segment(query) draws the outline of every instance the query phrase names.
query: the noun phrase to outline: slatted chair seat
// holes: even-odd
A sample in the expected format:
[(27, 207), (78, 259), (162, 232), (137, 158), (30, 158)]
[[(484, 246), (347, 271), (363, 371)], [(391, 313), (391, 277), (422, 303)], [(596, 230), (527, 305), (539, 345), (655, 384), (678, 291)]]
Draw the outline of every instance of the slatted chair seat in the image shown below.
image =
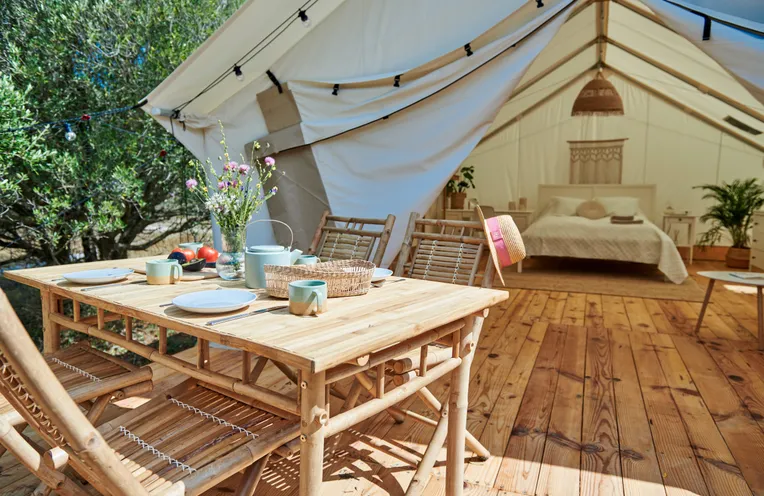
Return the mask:
[(323, 261), (360, 259), (370, 261), (379, 267), (383, 258), (395, 220), (395, 216), (391, 214), (384, 219), (362, 218), (353, 218), (334, 216), (327, 210), (323, 215), (315, 234), (308, 254), (316, 255)]
[(67, 465), (103, 495), (125, 496), (200, 494), (240, 471), (246, 469), (237, 496), (251, 496), (272, 452), (299, 435), (299, 419), (291, 414), (278, 412), (257, 402), (190, 379), (139, 407), (102, 425), (96, 430), (65, 390), (28, 336), (4, 294), (0, 290), (0, 391), (7, 401), (52, 449), (42, 454), (0, 417), (0, 443), (43, 482), (35, 493), (46, 494), (53, 490), (62, 495), (85, 495), (84, 488), (62, 473)]
[[(153, 388), (151, 368), (141, 368), (92, 348), (87, 341), (81, 341), (44, 358), (46, 362), (60, 382), (77, 403), (85, 404), (102, 396), (108, 395), (101, 403), (91, 417), (91, 421), (96, 422), (108, 402), (150, 392)], [(0, 397), (0, 418), (14, 427), (27, 424), (23, 418), (8, 402), (4, 397)], [(0, 447), (0, 455), (6, 451)]]

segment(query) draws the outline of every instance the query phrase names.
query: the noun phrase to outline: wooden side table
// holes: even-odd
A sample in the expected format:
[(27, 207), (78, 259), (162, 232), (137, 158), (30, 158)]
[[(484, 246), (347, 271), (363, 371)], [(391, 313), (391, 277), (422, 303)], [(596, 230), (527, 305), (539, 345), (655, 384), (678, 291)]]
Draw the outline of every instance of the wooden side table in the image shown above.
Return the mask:
[[(665, 213), (663, 217), (663, 231), (673, 239), (677, 247), (685, 247), (689, 248), (689, 264), (693, 264), (693, 254), (696, 237), (696, 229), (697, 217), (692, 215), (684, 214), (671, 214)], [(686, 226), (686, 242), (680, 241), (677, 235), (684, 229), (680, 226)]]

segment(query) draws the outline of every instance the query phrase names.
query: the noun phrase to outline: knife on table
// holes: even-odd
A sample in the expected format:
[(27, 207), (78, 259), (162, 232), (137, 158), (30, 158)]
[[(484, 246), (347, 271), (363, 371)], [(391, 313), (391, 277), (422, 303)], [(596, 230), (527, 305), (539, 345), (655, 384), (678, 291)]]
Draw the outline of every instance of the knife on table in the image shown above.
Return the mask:
[(232, 316), (220, 319), (212, 320), (206, 323), (207, 326), (211, 326), (255, 315), (270, 312), (287, 308), (286, 304), (285, 305), (279, 306), (261, 309), (239, 315)]

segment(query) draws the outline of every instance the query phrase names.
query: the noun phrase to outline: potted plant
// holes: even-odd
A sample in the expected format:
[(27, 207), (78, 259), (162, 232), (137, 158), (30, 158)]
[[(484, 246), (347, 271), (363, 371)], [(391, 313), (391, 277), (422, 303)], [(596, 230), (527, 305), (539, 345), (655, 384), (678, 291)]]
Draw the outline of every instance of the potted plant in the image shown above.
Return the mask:
[(725, 231), (729, 234), (732, 244), (727, 253), (726, 260), (727, 267), (748, 269), (750, 259), (749, 236), (753, 213), (764, 206), (764, 185), (760, 184), (754, 177), (746, 180), (737, 179), (729, 183), (723, 183), (719, 185), (707, 184), (694, 187), (706, 191), (702, 199), (713, 199), (716, 203), (709, 207), (705, 214), (699, 218), (703, 222), (709, 222), (711, 226), (709, 230), (703, 234), (700, 240), (701, 245), (713, 245), (720, 241)]
[(467, 193), (466, 190), (470, 188), (475, 188), (474, 179), (474, 174), (475, 170), (474, 166), (465, 166), (460, 169), (459, 173), (455, 174), (447, 184), (447, 191), (451, 199), (451, 209), (463, 209)]

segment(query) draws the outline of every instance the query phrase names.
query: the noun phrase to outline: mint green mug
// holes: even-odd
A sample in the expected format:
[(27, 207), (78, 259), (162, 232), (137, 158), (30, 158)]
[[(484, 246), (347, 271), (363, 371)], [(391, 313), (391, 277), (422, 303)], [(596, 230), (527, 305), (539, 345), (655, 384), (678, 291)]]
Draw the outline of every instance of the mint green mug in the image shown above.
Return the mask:
[(328, 287), (326, 281), (316, 280), (300, 280), (289, 283), (289, 309), (290, 313), (301, 316), (310, 315), (317, 315), (326, 311), (326, 307), (328, 292)]
[(310, 265), (315, 264), (320, 262), (320, 260), (317, 256), (313, 255), (301, 255), (295, 260), (294, 265)]
[(146, 261), (146, 271), (147, 283), (151, 285), (161, 285), (174, 284), (180, 281), (183, 273), (182, 268), (176, 259), (163, 259), (159, 260)]

